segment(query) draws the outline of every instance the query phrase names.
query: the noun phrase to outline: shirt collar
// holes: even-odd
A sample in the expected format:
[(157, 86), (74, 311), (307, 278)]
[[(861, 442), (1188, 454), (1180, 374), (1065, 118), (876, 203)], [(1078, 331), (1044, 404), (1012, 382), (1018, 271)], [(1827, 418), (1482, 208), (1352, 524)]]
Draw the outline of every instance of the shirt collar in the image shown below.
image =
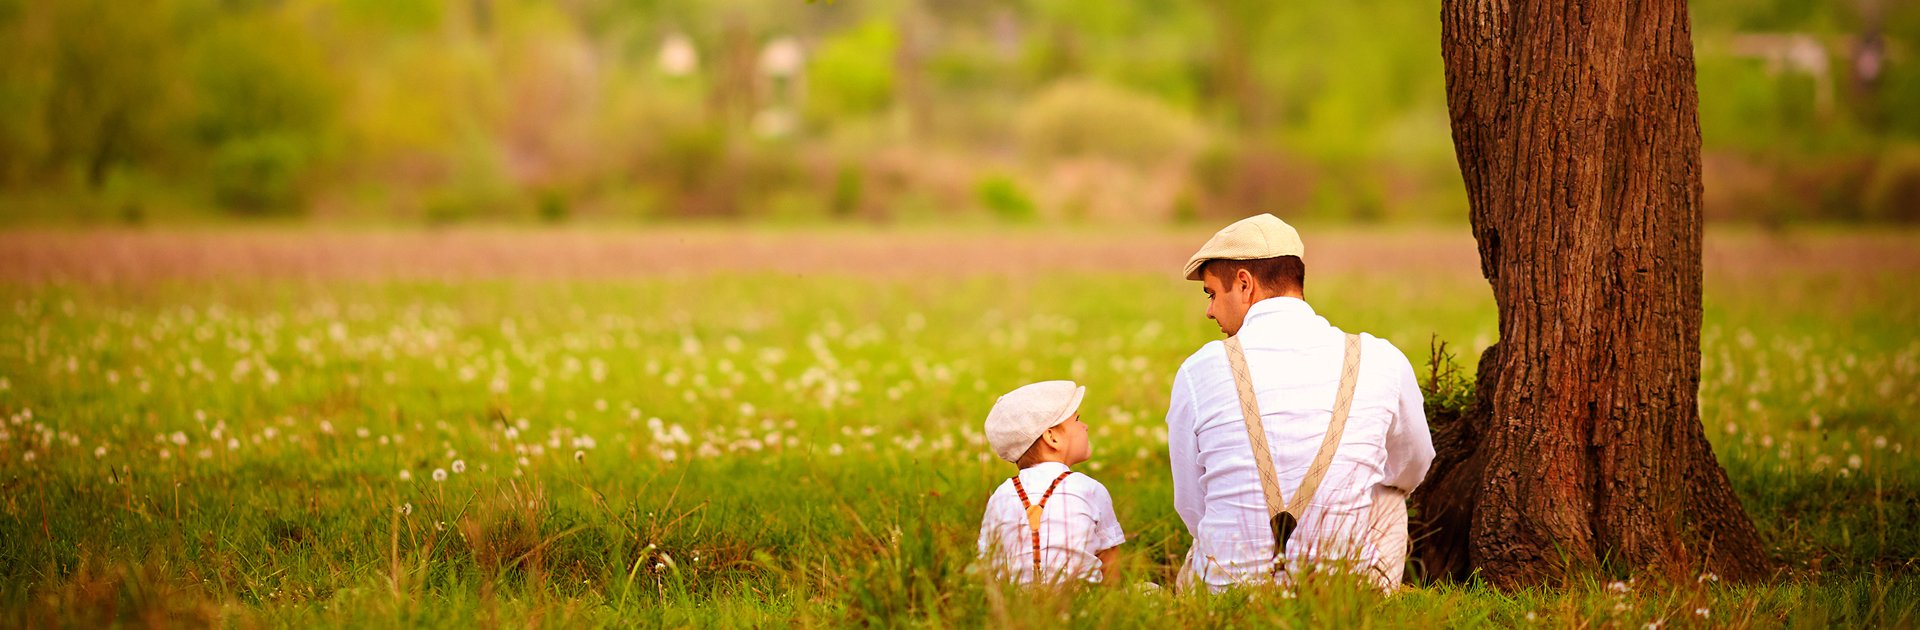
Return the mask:
[(1041, 462), (1027, 468), (1021, 469), (1020, 473), (1025, 473), (1030, 471), (1037, 472), (1044, 472), (1047, 474), (1057, 474), (1065, 471), (1069, 469), (1067, 465), (1059, 462), (1048, 461)]
[(1254, 303), (1250, 308), (1246, 316), (1246, 320), (1251, 320), (1263, 315), (1272, 314), (1303, 315), (1311, 316), (1316, 314), (1310, 305), (1301, 298), (1289, 297), (1272, 297)]

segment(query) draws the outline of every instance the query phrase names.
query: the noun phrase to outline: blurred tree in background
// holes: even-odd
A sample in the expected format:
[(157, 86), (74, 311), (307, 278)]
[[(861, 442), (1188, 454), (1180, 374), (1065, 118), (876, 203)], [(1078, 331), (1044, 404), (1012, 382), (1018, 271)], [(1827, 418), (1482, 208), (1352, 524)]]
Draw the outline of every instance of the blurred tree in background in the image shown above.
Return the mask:
[[(370, 222), (633, 220), (721, 218), (779, 221), (1073, 221), (1151, 223), (1265, 211), (1334, 221), (1461, 220), (1465, 199), (1451, 151), (1440, 62), (1438, 4), (1374, 0), (1285, 6), (1255, 1), (915, 0), (147, 0), (0, 0), (0, 221), (190, 220), (259, 214)], [(1714, 219), (1920, 221), (1920, 5), (1890, 0), (1700, 0), (1693, 2), (1709, 214)]]

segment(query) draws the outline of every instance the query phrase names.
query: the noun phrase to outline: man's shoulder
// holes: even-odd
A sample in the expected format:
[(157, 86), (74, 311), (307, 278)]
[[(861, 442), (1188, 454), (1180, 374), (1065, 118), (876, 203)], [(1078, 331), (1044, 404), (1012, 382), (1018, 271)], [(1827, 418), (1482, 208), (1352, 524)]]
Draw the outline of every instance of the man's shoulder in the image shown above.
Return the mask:
[(1179, 368), (1181, 372), (1186, 372), (1196, 365), (1217, 363), (1225, 360), (1224, 342), (1220, 340), (1214, 340), (1208, 342), (1192, 353), (1184, 360)]
[(1375, 336), (1370, 333), (1363, 332), (1359, 333), (1362, 342), (1362, 360), (1371, 360), (1372, 364), (1384, 368), (1397, 368), (1402, 366), (1411, 367), (1410, 360), (1397, 346), (1387, 339)]

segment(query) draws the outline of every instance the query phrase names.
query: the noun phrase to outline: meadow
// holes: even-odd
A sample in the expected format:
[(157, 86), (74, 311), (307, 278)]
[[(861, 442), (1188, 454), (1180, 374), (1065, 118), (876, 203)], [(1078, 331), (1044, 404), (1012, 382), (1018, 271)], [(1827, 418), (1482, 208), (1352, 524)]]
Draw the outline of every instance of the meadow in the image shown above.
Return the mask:
[[(1126, 532), (1122, 582), (1167, 584), (1188, 540), (1171, 504), (1162, 417), (1174, 368), (1219, 331), (1203, 317), (1204, 296), (1176, 270), (1204, 233), (1049, 233), (725, 232), (693, 228), (662, 232), (53, 232), (0, 234), (0, 626), (254, 626), (917, 625), (940, 626), (1391, 625), (1613, 627), (1920, 625), (1920, 388), (1919, 233), (1803, 232), (1780, 234), (1721, 229), (1709, 233), (1701, 408), (1705, 428), (1782, 573), (1764, 585), (1597, 574), (1566, 588), (1502, 592), (1477, 584), (1424, 584), (1388, 598), (1336, 583), (1306, 584), (1296, 593), (1180, 594), (1137, 586), (1028, 593), (991, 583), (972, 559), (982, 504), (1012, 468), (989, 454), (978, 426), (996, 395), (1029, 381), (1072, 377), (1090, 388), (1082, 410), (1095, 452), (1083, 469), (1109, 486)], [(1309, 234), (1308, 301), (1338, 325), (1387, 337), (1423, 367), (1443, 340), (1465, 370), (1496, 336), (1495, 311), (1464, 229), (1343, 230)]]

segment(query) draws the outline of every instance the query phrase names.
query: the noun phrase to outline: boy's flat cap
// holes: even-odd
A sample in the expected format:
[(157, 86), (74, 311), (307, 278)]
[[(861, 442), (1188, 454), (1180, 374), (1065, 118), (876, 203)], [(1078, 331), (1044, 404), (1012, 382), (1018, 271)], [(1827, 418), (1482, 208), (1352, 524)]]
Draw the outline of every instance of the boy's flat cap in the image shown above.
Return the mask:
[(1070, 418), (1078, 408), (1085, 394), (1085, 387), (1068, 380), (1056, 380), (1029, 384), (1016, 389), (998, 398), (985, 421), (985, 432), (991, 447), (997, 455), (1009, 462), (1016, 462), (1046, 430)]

